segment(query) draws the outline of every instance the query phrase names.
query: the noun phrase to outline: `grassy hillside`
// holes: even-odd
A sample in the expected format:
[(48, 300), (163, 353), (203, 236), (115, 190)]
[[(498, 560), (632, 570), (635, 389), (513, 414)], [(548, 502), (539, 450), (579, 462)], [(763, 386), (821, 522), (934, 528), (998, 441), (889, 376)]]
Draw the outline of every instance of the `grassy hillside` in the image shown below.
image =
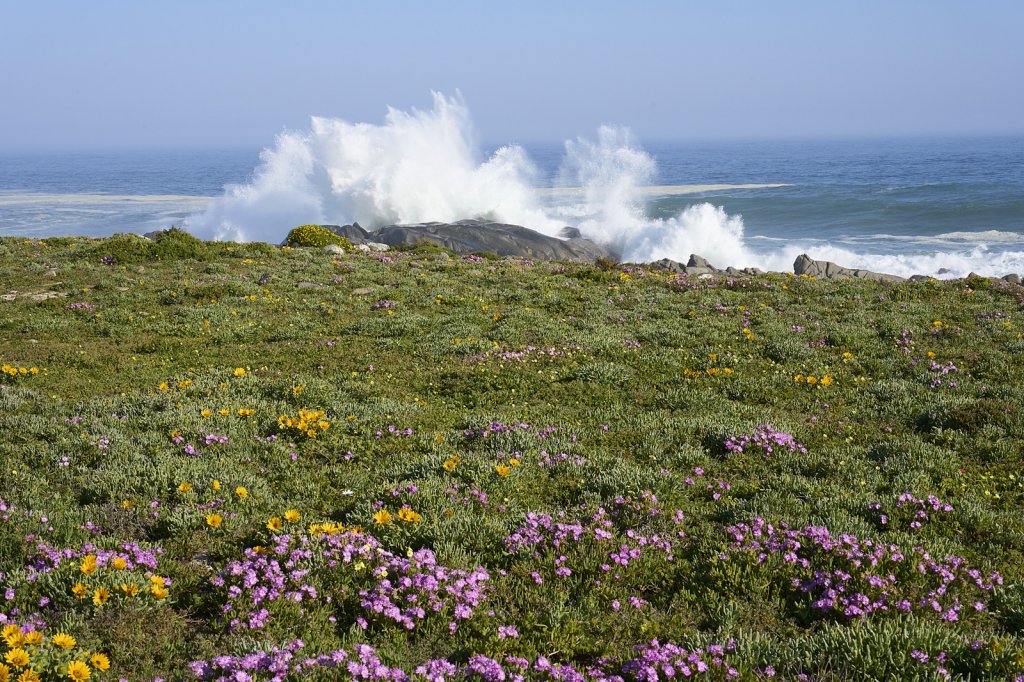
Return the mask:
[(478, 679), (650, 680), (689, 676), (712, 679), (1011, 679), (1024, 672), (1024, 477), (1023, 288), (994, 280), (885, 284), (766, 275), (753, 278), (686, 278), (639, 266), (597, 267), (445, 255), (439, 252), (335, 255), (318, 250), (121, 237), (110, 239), (0, 240), (0, 566), (1, 680), (22, 679), (33, 668), (45, 679)]

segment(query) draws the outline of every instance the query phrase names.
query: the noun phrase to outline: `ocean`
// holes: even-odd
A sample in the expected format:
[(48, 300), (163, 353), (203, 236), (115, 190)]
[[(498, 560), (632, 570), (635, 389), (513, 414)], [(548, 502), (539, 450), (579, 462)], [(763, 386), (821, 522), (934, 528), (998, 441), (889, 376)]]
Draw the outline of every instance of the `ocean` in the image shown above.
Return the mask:
[(402, 113), (380, 125), (353, 124), (333, 119), (314, 119), (310, 130), (284, 135), (263, 150), (88, 153), (0, 154), (0, 236), (106, 236), (118, 232), (145, 232), (177, 224), (203, 237), (280, 241), (291, 227), (306, 222), (380, 224), (487, 216), (556, 234), (563, 225), (579, 226), (586, 236), (615, 245), (625, 259), (640, 262), (668, 256), (684, 262), (691, 252), (706, 256), (714, 264), (791, 271), (794, 256), (802, 252), (845, 265), (904, 275), (964, 276), (971, 271), (990, 276), (1024, 272), (1024, 138), (941, 138), (667, 143), (637, 140), (624, 128), (603, 128), (594, 135), (556, 144), (477, 145), (467, 111), (458, 102), (441, 99), (433, 111)]

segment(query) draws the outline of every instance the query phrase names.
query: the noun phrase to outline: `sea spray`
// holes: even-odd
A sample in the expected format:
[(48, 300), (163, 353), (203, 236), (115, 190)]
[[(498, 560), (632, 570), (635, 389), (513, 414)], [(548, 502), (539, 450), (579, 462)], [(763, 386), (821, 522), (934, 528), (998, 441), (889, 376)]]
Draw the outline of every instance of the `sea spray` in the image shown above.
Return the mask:
[(538, 190), (540, 175), (521, 146), (504, 146), (485, 159), (479, 150), (468, 109), (461, 98), (434, 93), (432, 110), (405, 112), (390, 108), (382, 125), (313, 117), (309, 132), (286, 132), (278, 136), (275, 146), (261, 153), (261, 162), (249, 184), (232, 185), (201, 214), (191, 217), (185, 225), (196, 234), (211, 239), (279, 241), (288, 227), (308, 222), (341, 224), (355, 221), (370, 229), (385, 225), (481, 218), (521, 225), (555, 236), (566, 225), (578, 226), (583, 235), (609, 247), (627, 261), (668, 257), (684, 260), (694, 251), (725, 264), (755, 264), (755, 257), (744, 248), (742, 220), (706, 203), (690, 206), (674, 218), (659, 220), (645, 216), (643, 191), (656, 175), (656, 161), (635, 142), (627, 128), (605, 126), (599, 128), (596, 141), (580, 138), (566, 142), (564, 159), (555, 182), (559, 187), (580, 190), (543, 196)]
[(273, 149), (265, 150), (253, 179), (248, 185), (232, 185), (206, 212), (189, 220), (187, 226), (201, 236), (220, 239), (278, 241), (287, 227), (310, 222), (338, 224), (355, 221), (370, 229), (389, 224), (483, 218), (523, 225), (553, 235), (563, 226), (542, 212), (534, 189), (537, 173), (522, 147), (504, 146), (484, 161), (481, 157), (467, 108), (460, 98), (434, 93), (432, 110), (405, 112), (389, 108), (384, 124), (350, 123), (342, 120), (313, 117), (310, 132), (287, 132), (279, 136)]
[[(487, 157), (481, 152), (468, 109), (461, 97), (434, 93), (431, 110), (388, 110), (383, 124), (351, 123), (338, 119), (313, 117), (309, 130), (283, 132), (263, 154), (249, 182), (227, 186), (223, 195), (185, 221), (185, 227), (201, 237), (223, 240), (279, 242), (291, 227), (305, 223), (343, 224), (355, 221), (370, 229), (384, 225), (480, 218), (526, 226), (549, 235), (558, 235), (565, 226), (577, 226), (583, 235), (607, 246), (623, 261), (644, 262), (667, 258), (685, 262), (691, 253), (701, 254), (716, 266), (754, 266), (766, 270), (791, 271), (795, 257), (801, 253), (847, 266), (909, 276), (915, 273), (959, 278), (972, 271), (991, 276), (1024, 271), (1024, 251), (1007, 249), (1022, 239), (1020, 233), (1007, 231), (949, 232), (937, 235), (854, 234), (847, 239), (809, 234), (782, 239), (746, 234), (742, 217), (700, 200), (658, 217), (649, 216), (651, 198), (722, 190), (723, 185), (651, 187), (657, 176), (656, 160), (639, 145), (625, 127), (601, 126), (595, 139), (579, 138), (566, 142), (561, 165), (550, 186), (521, 146), (505, 145)], [(733, 185), (737, 189), (763, 189), (782, 185)]]

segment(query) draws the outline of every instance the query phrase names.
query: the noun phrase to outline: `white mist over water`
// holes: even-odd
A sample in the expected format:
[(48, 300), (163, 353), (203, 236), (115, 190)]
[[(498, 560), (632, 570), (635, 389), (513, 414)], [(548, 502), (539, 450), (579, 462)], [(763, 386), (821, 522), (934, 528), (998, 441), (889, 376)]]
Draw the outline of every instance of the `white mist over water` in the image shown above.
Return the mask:
[[(743, 219), (707, 202), (691, 204), (672, 217), (657, 220), (645, 214), (645, 199), (660, 190), (650, 186), (657, 176), (655, 160), (638, 145), (626, 128), (606, 126), (598, 129), (596, 139), (568, 140), (554, 187), (542, 187), (539, 171), (521, 147), (509, 144), (485, 158), (479, 148), (468, 109), (461, 98), (435, 93), (430, 111), (388, 109), (383, 124), (351, 123), (338, 119), (313, 117), (309, 131), (282, 133), (272, 148), (265, 149), (249, 184), (227, 186), (224, 194), (184, 223), (197, 236), (222, 240), (279, 242), (290, 228), (303, 223), (342, 224), (357, 222), (371, 230), (384, 225), (479, 218), (522, 225), (556, 237), (564, 226), (577, 226), (584, 236), (608, 246), (626, 262), (648, 262), (668, 257), (685, 263), (692, 252), (703, 256), (716, 266), (754, 267), (778, 271), (788, 271), (799, 253), (848, 266), (901, 275), (936, 274), (944, 267), (950, 276), (962, 276), (971, 271), (992, 275), (1024, 271), (1024, 253), (1016, 251), (990, 253), (984, 243), (964, 241), (952, 247), (959, 233), (946, 235), (946, 250), (938, 250), (923, 237), (911, 237), (904, 255), (869, 253), (870, 246), (850, 243), (848, 248), (812, 238), (777, 242), (778, 248), (765, 250), (771, 240), (745, 239)], [(660, 188), (672, 194), (699, 191), (701, 186)]]
[(581, 138), (566, 143), (566, 153), (557, 181), (558, 186), (582, 188), (581, 192), (544, 196), (538, 191), (539, 173), (521, 146), (504, 146), (484, 160), (478, 148), (468, 109), (460, 98), (434, 93), (434, 107), (428, 111), (389, 109), (383, 125), (314, 117), (309, 131), (280, 134), (274, 147), (264, 151), (250, 184), (232, 185), (201, 214), (191, 217), (185, 225), (199, 236), (211, 239), (280, 241), (289, 227), (304, 223), (344, 224), (357, 221), (366, 229), (395, 224), (480, 218), (521, 225), (555, 237), (567, 225), (578, 227), (584, 236), (612, 247), (624, 260), (643, 261), (667, 257), (685, 261), (691, 253), (700, 253), (716, 263), (746, 265), (758, 260), (744, 248), (742, 220), (706, 203), (691, 206), (669, 221), (646, 218), (640, 189), (649, 185), (657, 173), (654, 159), (637, 145), (625, 128), (601, 127), (595, 142)]

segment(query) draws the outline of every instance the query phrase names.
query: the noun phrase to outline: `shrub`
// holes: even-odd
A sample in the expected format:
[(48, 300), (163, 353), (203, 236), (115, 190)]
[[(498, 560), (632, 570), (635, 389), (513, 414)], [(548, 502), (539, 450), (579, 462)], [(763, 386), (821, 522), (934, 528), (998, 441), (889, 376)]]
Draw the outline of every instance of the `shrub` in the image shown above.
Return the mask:
[(321, 248), (328, 245), (335, 244), (348, 251), (353, 250), (353, 245), (347, 238), (337, 235), (325, 226), (312, 224), (307, 224), (296, 227), (289, 232), (286, 241), (289, 246), (298, 247), (308, 247)]
[(153, 245), (147, 238), (134, 234), (119, 233), (103, 241), (97, 252), (102, 263), (108, 265), (118, 265), (144, 263), (153, 259)]
[(170, 230), (163, 232), (156, 237), (152, 251), (158, 260), (184, 260), (188, 259), (200, 261), (208, 260), (210, 256), (210, 251), (207, 243), (180, 229), (173, 226)]

